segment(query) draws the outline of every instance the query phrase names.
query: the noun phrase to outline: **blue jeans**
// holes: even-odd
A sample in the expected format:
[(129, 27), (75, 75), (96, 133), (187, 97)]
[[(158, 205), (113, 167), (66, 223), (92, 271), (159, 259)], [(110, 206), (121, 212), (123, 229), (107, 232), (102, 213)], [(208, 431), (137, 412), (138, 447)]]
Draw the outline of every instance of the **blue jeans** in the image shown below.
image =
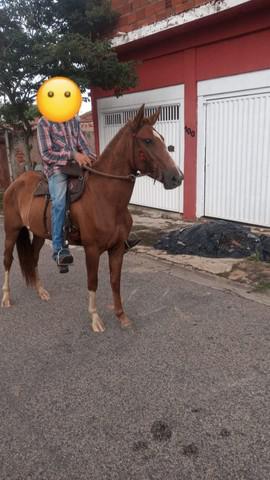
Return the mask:
[(67, 181), (67, 175), (60, 173), (56, 173), (49, 177), (48, 182), (49, 186), (49, 190), (52, 202), (52, 239), (53, 249), (54, 253), (59, 251), (64, 245), (64, 231), (63, 231), (65, 220), (66, 203)]

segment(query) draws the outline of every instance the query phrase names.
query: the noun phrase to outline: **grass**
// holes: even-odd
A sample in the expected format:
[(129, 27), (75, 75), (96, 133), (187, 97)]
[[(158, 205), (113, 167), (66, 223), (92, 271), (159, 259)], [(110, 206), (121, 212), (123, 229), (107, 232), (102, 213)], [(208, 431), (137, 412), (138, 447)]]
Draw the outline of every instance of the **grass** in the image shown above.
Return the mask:
[(261, 261), (260, 254), (261, 253), (257, 250), (255, 253), (248, 257), (247, 258), (248, 261), (258, 262)]
[(265, 281), (261, 280), (263, 281), (259, 281), (255, 286), (253, 291), (260, 293), (264, 293), (270, 290), (270, 281)]

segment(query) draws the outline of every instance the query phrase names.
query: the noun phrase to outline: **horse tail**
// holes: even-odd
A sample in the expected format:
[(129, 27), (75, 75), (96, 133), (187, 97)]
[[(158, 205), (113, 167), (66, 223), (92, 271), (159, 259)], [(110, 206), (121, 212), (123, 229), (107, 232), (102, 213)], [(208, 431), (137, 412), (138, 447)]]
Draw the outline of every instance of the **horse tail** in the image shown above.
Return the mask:
[(36, 282), (36, 277), (34, 257), (34, 252), (33, 245), (31, 242), (29, 232), (27, 228), (23, 227), (20, 231), (16, 243), (17, 249), (21, 270), (24, 277), (27, 285), (34, 285)]

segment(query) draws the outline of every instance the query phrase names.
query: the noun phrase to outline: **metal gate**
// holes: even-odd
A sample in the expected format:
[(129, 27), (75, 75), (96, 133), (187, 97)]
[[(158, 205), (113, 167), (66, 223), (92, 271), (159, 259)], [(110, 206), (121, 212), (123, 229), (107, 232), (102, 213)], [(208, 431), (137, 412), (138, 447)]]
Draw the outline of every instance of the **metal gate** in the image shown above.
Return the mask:
[(215, 217), (248, 223), (269, 226), (270, 221), (270, 93), (244, 95), (211, 100), (205, 102), (206, 128), (205, 159), (205, 216)]
[(270, 69), (257, 71), (202, 81), (198, 82), (198, 109), (197, 198), (196, 213), (199, 218), (201, 215), (263, 226), (270, 226), (270, 78)]
[[(153, 180), (147, 177), (136, 179), (136, 183), (131, 200), (131, 203), (139, 205), (162, 209), (177, 212), (182, 212), (183, 208), (183, 196), (182, 189), (166, 190), (158, 181), (154, 184)], [(166, 145), (174, 145), (175, 150), (172, 156), (179, 167), (183, 170), (183, 107), (182, 103), (178, 100), (177, 102), (162, 105), (159, 119), (155, 126), (158, 132), (164, 136)], [(105, 147), (118, 131), (129, 119), (134, 117), (139, 108), (123, 108), (118, 110), (103, 109), (99, 113), (100, 145), (102, 151)], [(153, 113), (160, 105), (160, 101), (156, 106), (152, 101), (151, 105), (145, 108), (146, 115)], [(128, 103), (130, 105), (130, 99)]]

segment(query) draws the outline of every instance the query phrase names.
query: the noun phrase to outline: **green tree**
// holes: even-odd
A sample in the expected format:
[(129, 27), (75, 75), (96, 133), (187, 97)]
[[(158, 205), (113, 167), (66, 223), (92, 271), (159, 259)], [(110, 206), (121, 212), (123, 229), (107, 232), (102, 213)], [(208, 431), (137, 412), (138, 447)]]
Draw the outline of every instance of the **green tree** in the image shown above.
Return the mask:
[(0, 0), (0, 96), (2, 105), (0, 109), (0, 121), (15, 125), (20, 125), (25, 133), (25, 139), (29, 154), (28, 162), (30, 163), (30, 152), (31, 122), (37, 113), (33, 105), (37, 90), (40, 85), (46, 78), (56, 75), (62, 75), (73, 79), (78, 83), (83, 91), (92, 86), (96, 86), (106, 89), (112, 89), (116, 95), (120, 95), (129, 88), (135, 86), (136, 80), (135, 68), (132, 62), (120, 62), (116, 53), (111, 47), (108, 35), (117, 24), (118, 14), (112, 11), (109, 0)]

